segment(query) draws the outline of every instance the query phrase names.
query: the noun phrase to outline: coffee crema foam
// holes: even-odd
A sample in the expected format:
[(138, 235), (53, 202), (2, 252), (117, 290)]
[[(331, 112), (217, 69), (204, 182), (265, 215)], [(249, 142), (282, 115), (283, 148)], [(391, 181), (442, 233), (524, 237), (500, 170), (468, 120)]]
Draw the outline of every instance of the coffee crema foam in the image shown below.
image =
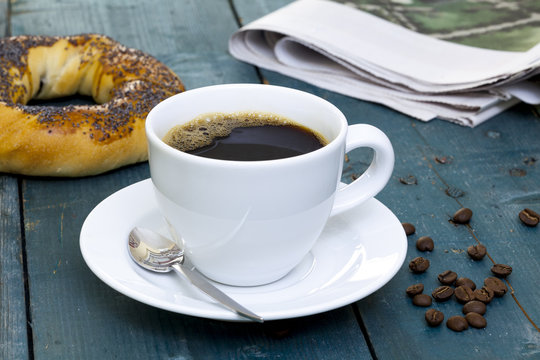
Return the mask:
[(192, 151), (212, 144), (215, 139), (221, 138), (229, 136), (234, 129), (244, 127), (267, 126), (295, 126), (314, 134), (324, 147), (328, 142), (323, 135), (296, 122), (283, 116), (271, 113), (252, 111), (254, 112), (244, 112), (224, 113), (218, 112), (203, 114), (184, 124), (177, 125), (169, 130), (163, 139), (165, 143), (181, 151), (186, 152)]

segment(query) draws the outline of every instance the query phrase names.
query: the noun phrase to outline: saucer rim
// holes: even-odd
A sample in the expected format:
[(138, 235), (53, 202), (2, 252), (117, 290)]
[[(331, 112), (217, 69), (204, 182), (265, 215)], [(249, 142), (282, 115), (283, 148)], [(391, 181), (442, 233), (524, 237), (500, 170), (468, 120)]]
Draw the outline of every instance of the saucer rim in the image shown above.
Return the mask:
[[(153, 213), (158, 211), (154, 198), (144, 193), (151, 193), (151, 179), (146, 179), (125, 187), (115, 192), (103, 200), (89, 213), (82, 226), (80, 236), (80, 249), (84, 260), (92, 272), (103, 282), (117, 291), (133, 299), (148, 305), (161, 309), (181, 314), (217, 320), (240, 322), (246, 321), (245, 319), (215, 303), (189, 298), (200, 303), (201, 307), (188, 306), (154, 297), (121, 283), (117, 277), (102, 269), (91, 253), (92, 242), (88, 241), (92, 238), (92, 225), (104, 207), (116, 204), (117, 198), (135, 191), (139, 191), (145, 195), (134, 197), (134, 201), (150, 202), (153, 206), (147, 213)], [(266, 320), (277, 320), (312, 315), (332, 310), (358, 301), (372, 294), (385, 285), (394, 277), (401, 267), (405, 259), (407, 250), (407, 240), (404, 230), (400, 238), (393, 241), (401, 248), (396, 250), (398, 256), (391, 269), (370, 282), (370, 286), (365, 286), (360, 290), (347, 295), (343, 295), (332, 301), (294, 308), (260, 312), (258, 313)], [(382, 207), (392, 219), (393, 226), (397, 223), (401, 224), (394, 213), (381, 202), (376, 199), (372, 198), (355, 208), (345, 211), (345, 214), (359, 207), (374, 206)], [(232, 286), (216, 284), (220, 287), (229, 288)], [(129, 231), (127, 228), (126, 237)]]

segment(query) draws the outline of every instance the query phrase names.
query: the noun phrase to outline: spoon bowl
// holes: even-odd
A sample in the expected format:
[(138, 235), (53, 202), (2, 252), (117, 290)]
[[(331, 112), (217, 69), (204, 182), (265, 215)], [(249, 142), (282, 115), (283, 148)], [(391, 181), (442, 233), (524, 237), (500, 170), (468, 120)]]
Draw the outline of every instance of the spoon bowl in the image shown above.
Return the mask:
[[(160, 235), (150, 230), (142, 228), (135, 228), (130, 232), (128, 246), (130, 255), (135, 262), (144, 268), (151, 271), (167, 273), (173, 270), (172, 265), (175, 263), (183, 263), (183, 252), (175, 243)], [(144, 238), (144, 242), (140, 241)]]
[(145, 269), (156, 272), (165, 273), (173, 270), (177, 273), (186, 278), (195, 286), (208, 295), (229, 309), (241, 316), (250, 320), (263, 323), (263, 318), (250, 311), (241, 305), (210, 283), (204, 276), (197, 272), (185, 257), (183, 252), (176, 243), (161, 235), (152, 230), (136, 227), (129, 233), (128, 247), (129, 253), (132, 259), (139, 265)]

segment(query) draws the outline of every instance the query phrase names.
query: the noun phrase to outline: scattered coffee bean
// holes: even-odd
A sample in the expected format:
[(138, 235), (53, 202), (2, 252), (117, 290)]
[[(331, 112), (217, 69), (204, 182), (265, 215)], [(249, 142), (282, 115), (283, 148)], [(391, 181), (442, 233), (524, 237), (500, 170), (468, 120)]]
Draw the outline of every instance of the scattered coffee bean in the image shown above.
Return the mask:
[(460, 303), (464, 304), (473, 300), (474, 300), (474, 292), (471, 288), (464, 286), (458, 286), (454, 291), (454, 297), (455, 295), (457, 301)]
[(435, 161), (440, 164), (448, 164), (452, 163), (453, 158), (451, 157), (444, 156), (440, 157), (435, 157)]
[(416, 257), (409, 263), (409, 267), (412, 272), (417, 273), (422, 273), (426, 271), (429, 268), (430, 264), (429, 260), (422, 257)]
[(455, 223), (462, 224), (468, 224), (472, 216), (472, 210), (468, 208), (461, 208), (453, 215), (452, 220)]
[(465, 315), (465, 318), (470, 326), (476, 328), (484, 328), (487, 326), (487, 322), (485, 318), (480, 314), (474, 312), (470, 312)]
[(425, 319), (429, 326), (434, 327), (438, 326), (442, 323), (444, 319), (444, 315), (441, 311), (431, 308), (426, 311), (425, 315)]
[(413, 175), (409, 175), (406, 177), (400, 177), (399, 179), (400, 183), (407, 185), (417, 185), (417, 180), (415, 176)]
[(469, 287), (470, 289), (474, 290), (476, 289), (476, 285), (471, 279), (463, 277), (461, 277), (456, 280), (455, 285), (456, 287), (463, 286)]
[(464, 317), (457, 315), (449, 318), (446, 323), (447, 327), (452, 330), (458, 332), (468, 329), (468, 323), (467, 321)]
[(468, 247), (467, 252), (470, 257), (474, 260), (482, 260), (486, 254), (487, 250), (485, 246), (481, 244), (476, 244), (478, 245), (472, 245)]
[(432, 292), (432, 296), (435, 300), (439, 302), (443, 302), (449, 300), (452, 296), (454, 293), (454, 289), (449, 286), (445, 285), (437, 288)]
[(489, 287), (488, 289), (485, 285), (480, 289), (478, 289), (474, 290), (474, 296), (475, 300), (477, 300), (487, 304), (491, 302), (494, 296), (494, 292)]
[(414, 234), (416, 230), (414, 225), (410, 223), (402, 223), (402, 225), (407, 236)]
[(489, 277), (484, 280), (484, 286), (493, 290), (494, 294), (494, 296), (499, 297), (503, 297), (501, 296), (505, 295), (508, 290), (508, 289), (504, 282), (498, 278), (494, 277)]
[(424, 285), (421, 283), (417, 283), (419, 284), (416, 284), (409, 286), (406, 290), (407, 295), (411, 297), (415, 297), (414, 296), (422, 293), (424, 289)]
[(508, 265), (502, 264), (496, 264), (491, 267), (491, 272), (497, 276), (500, 277), (505, 278), (512, 273), (512, 267)]
[[(446, 322), (447, 327), (453, 331), (460, 332), (472, 327), (481, 329), (487, 327), (487, 322), (484, 316), (488, 304), (496, 297), (504, 296), (509, 290), (502, 279), (512, 274), (512, 267), (505, 264), (496, 264), (491, 267), (491, 272), (498, 277), (487, 277), (482, 288), (477, 289), (475, 282), (468, 278), (459, 276), (453, 271), (447, 270), (437, 275), (438, 280), (442, 285), (432, 291), (431, 296), (423, 293), (425, 286), (421, 283), (410, 285), (406, 290), (406, 294), (412, 298), (412, 302), (415, 306), (424, 307), (430, 307), (434, 300), (438, 302), (444, 302), (455, 296), (456, 301), (463, 304), (462, 311), (465, 316), (452, 316)], [(439, 326), (445, 319), (444, 313), (431, 307), (425, 313), (425, 322), (432, 327)], [(409, 262), (409, 269), (415, 274), (424, 273), (430, 266), (430, 261), (423, 257), (416, 257)], [(519, 217), (526, 226), (537, 226), (540, 221), (540, 215), (529, 209), (524, 209), (519, 213)], [(478, 243), (467, 248), (468, 255), (474, 260), (482, 260), (487, 254), (487, 249), (485, 245)], [(473, 212), (467, 208), (460, 208), (453, 216), (451, 221), (458, 224), (466, 224), (470, 222)], [(433, 251), (434, 247), (433, 239), (428, 236), (421, 236), (416, 241), (416, 246), (419, 251)], [(414, 224), (403, 222), (402, 226), (407, 236), (414, 234), (416, 230)], [(455, 285), (455, 289), (450, 286)]]
[(442, 273), (438, 275), (438, 279), (441, 284), (446, 285), (451, 285), (456, 281), (457, 277), (457, 273), (454, 272), (450, 270), (447, 270)]
[(431, 237), (427, 236), (422, 236), (417, 240), (416, 244), (416, 248), (420, 251), (432, 251), (434, 248), (434, 243)]
[(426, 294), (418, 294), (414, 296), (412, 300), (413, 304), (417, 306), (426, 307), (431, 306), (432, 302), (432, 300), (430, 296)]
[(526, 225), (532, 227), (534, 227), (538, 225), (540, 221), (540, 215), (531, 209), (525, 208), (519, 214), (519, 219)]
[(474, 300), (467, 303), (463, 306), (462, 312), (465, 314), (472, 312), (474, 312), (482, 315), (485, 314), (486, 310), (486, 304), (482, 302), (477, 300)]

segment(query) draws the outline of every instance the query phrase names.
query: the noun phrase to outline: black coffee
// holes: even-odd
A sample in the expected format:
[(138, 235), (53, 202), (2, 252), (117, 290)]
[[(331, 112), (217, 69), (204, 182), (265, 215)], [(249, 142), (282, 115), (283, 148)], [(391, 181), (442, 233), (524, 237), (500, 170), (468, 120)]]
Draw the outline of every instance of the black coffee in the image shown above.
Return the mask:
[(291, 157), (308, 153), (324, 146), (327, 142), (322, 135), (289, 119), (274, 114), (264, 113), (240, 112), (238, 113), (219, 113), (205, 114), (185, 124), (177, 126), (170, 130), (163, 139), (165, 143), (181, 151), (204, 157), (224, 160), (247, 161), (272, 160)]

